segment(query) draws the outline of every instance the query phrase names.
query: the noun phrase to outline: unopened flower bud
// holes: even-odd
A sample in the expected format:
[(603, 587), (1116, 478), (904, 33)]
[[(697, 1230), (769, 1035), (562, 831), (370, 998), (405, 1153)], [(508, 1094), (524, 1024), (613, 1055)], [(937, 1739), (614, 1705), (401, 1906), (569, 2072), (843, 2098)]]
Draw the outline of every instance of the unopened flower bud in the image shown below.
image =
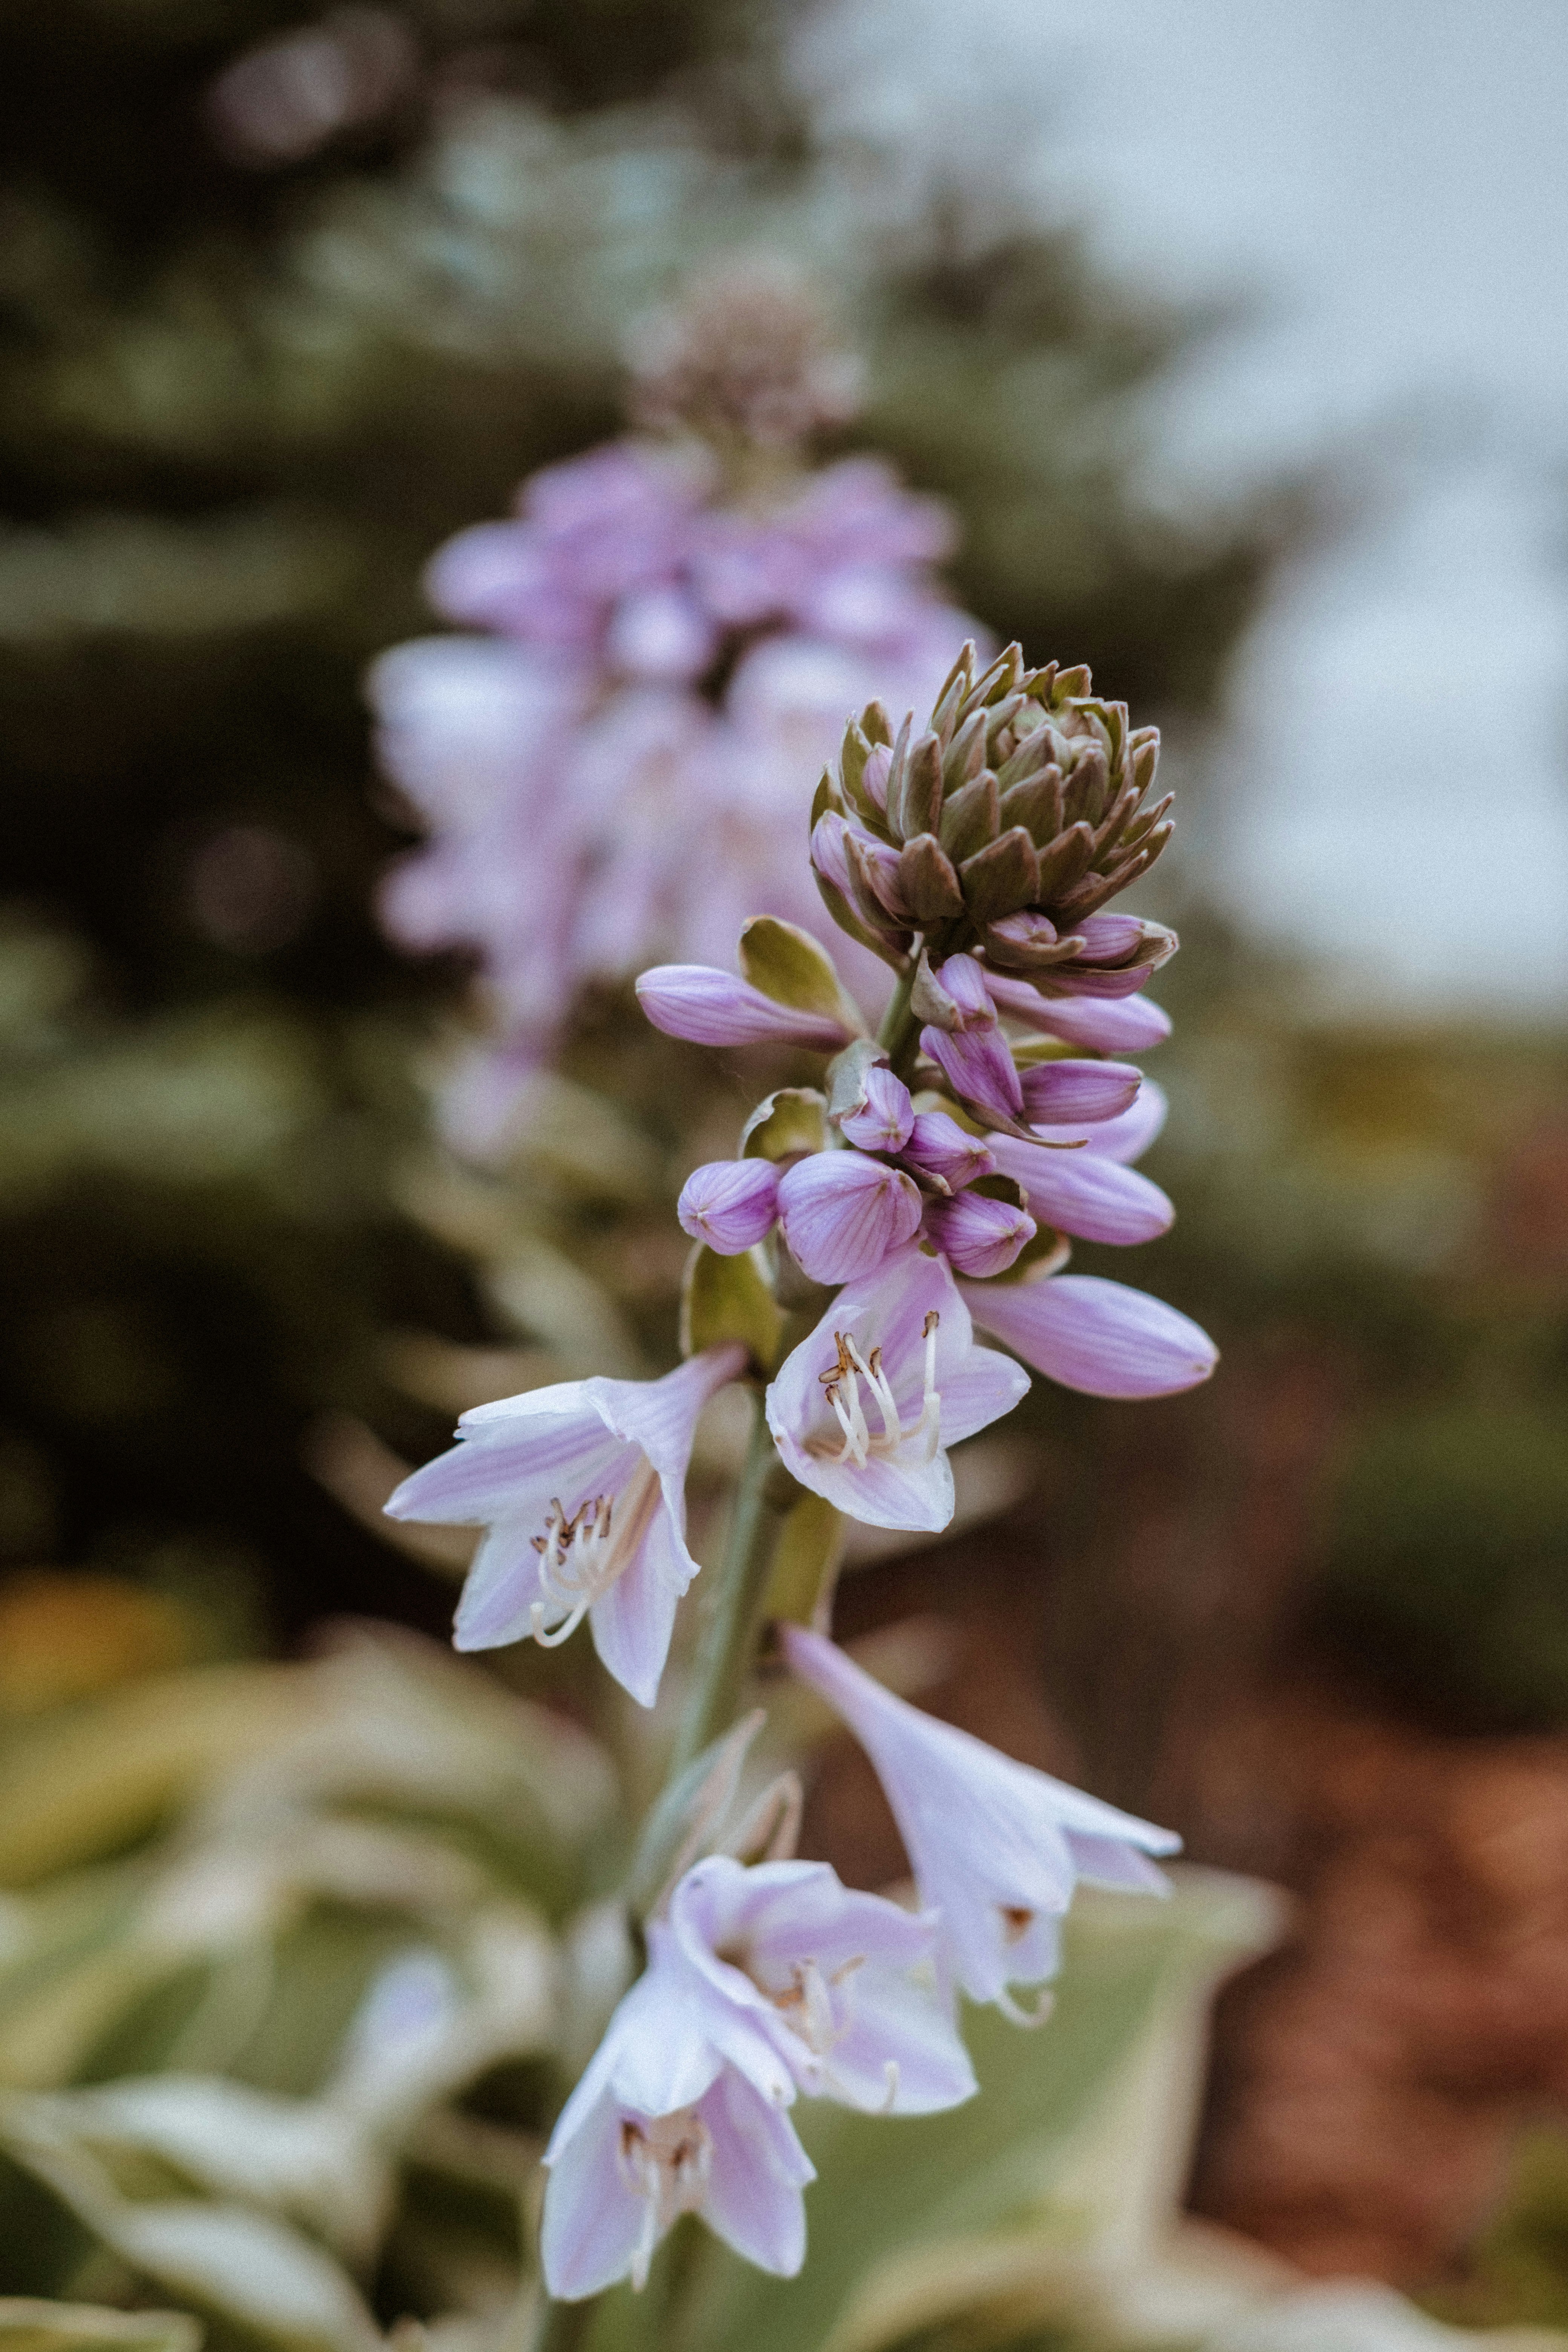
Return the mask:
[(944, 1112), (917, 1113), (900, 1155), (905, 1164), (944, 1185), (952, 1193), (995, 1170), (995, 1161), (986, 1146)]
[(708, 1163), (696, 1170), (684, 1185), (676, 1211), (682, 1228), (692, 1239), (702, 1242), (721, 1255), (736, 1255), (763, 1240), (775, 1223), (779, 1171), (769, 1160), (755, 1158)]
[(890, 1153), (900, 1150), (910, 1134), (915, 1115), (908, 1090), (888, 1067), (878, 1066), (867, 1070), (864, 1099), (858, 1107), (840, 1117), (838, 1123), (846, 1139), (862, 1151)]
[(966, 1293), (976, 1319), (1035, 1368), (1063, 1385), (1091, 1395), (1129, 1400), (1179, 1393), (1208, 1378), (1217, 1360), (1217, 1349), (1201, 1328), (1166, 1304), (1130, 1286), (1097, 1276), (1058, 1276), (1041, 1282)]
[(663, 965), (642, 973), (635, 988), (645, 1014), (654, 1025), (668, 1034), (699, 1044), (721, 1046), (768, 1043), (788, 1044), (835, 1053), (851, 1041), (847, 1026), (824, 1014), (780, 1003), (738, 976), (703, 965)]
[(920, 1224), (923, 1204), (918, 1189), (908, 1175), (853, 1150), (817, 1153), (789, 1167), (779, 1183), (778, 1205), (786, 1242), (798, 1265), (810, 1278), (820, 1283), (847, 1283), (872, 1274), (892, 1250), (912, 1238)]
[(950, 1200), (931, 1202), (925, 1213), (926, 1230), (957, 1272), (975, 1279), (996, 1276), (1010, 1267), (1037, 1231), (1036, 1222), (1016, 1204), (965, 1190)]
[(1157, 1004), (1139, 994), (1114, 1001), (1099, 1001), (1078, 996), (1043, 997), (1032, 985), (993, 972), (987, 974), (987, 990), (1005, 1020), (1088, 1051), (1126, 1054), (1146, 1051), (1167, 1039), (1173, 1027), (1169, 1017)]
[(1175, 1213), (1165, 1193), (1139, 1171), (1089, 1149), (1075, 1150), (1054, 1150), (1006, 1135), (993, 1135), (988, 1141), (999, 1170), (1024, 1186), (1030, 1210), (1037, 1221), (1077, 1237), (1121, 1246), (1142, 1244), (1168, 1231)]
[(1004, 1126), (1017, 1124), (1023, 1110), (1022, 1090), (1010, 1049), (999, 1027), (982, 967), (971, 957), (962, 955), (945, 960), (933, 977), (954, 1008), (953, 1027), (927, 1026), (921, 1030), (921, 1051), (939, 1066), (963, 1104)]
[(1093, 1123), (1113, 1118), (1130, 1107), (1139, 1089), (1142, 1074), (1125, 1063), (1066, 1061), (1049, 1062), (1023, 1070), (1020, 1080), (1028, 1123), (1069, 1128), (1081, 1122)]

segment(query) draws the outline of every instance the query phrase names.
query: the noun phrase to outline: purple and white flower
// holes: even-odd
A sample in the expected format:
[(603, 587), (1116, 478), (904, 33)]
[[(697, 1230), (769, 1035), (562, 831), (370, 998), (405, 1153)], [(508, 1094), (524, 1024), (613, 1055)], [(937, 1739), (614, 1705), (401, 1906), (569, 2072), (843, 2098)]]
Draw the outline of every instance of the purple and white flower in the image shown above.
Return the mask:
[(547, 2289), (557, 2301), (583, 2300), (627, 2277), (640, 2289), (658, 2245), (681, 2213), (694, 2212), (743, 2258), (777, 2275), (795, 2275), (805, 2254), (803, 2189), (816, 2175), (786, 2113), (795, 2095), (795, 2084), (772, 2040), (734, 2004), (716, 1996), (675, 1948), (670, 1929), (656, 1920), (648, 1927), (649, 1967), (618, 2005), (599, 2047), (563, 2109), (544, 2155), (548, 2176), (541, 2230), (541, 2252)]
[(668, 1034), (713, 1047), (777, 1042), (832, 1053), (850, 1043), (850, 1033), (843, 1024), (819, 1013), (784, 1005), (738, 976), (705, 964), (664, 964), (643, 972), (636, 983), (637, 998), (648, 1021)]
[(1151, 1000), (1138, 993), (1108, 1002), (1073, 994), (1047, 995), (1027, 982), (987, 970), (986, 988), (1004, 1020), (1084, 1050), (1107, 1054), (1128, 1054), (1148, 1051), (1170, 1036), (1172, 1025), (1169, 1016)]
[(654, 1705), (679, 1599), (699, 1570), (686, 1546), (684, 1485), (698, 1419), (709, 1400), (744, 1368), (744, 1349), (731, 1344), (708, 1349), (657, 1381), (640, 1382), (597, 1378), (551, 1386), (476, 1408), (460, 1417), (458, 1444), (403, 1482), (384, 1507), (393, 1518), (486, 1528), (460, 1600), (453, 1640), (463, 1652), (499, 1647), (531, 1636), (547, 1647), (561, 1643), (587, 1615), (596, 1651), (606, 1668), (643, 1706)]
[(937, 1912), (944, 1964), (972, 2000), (995, 2005), (1019, 2023), (1037, 2021), (1020, 2010), (1009, 1988), (1041, 1984), (1058, 1968), (1059, 1925), (1079, 1880), (1132, 1891), (1163, 1893), (1167, 1883), (1147, 1856), (1177, 1852), (1179, 1838), (1000, 1753), (967, 1732), (926, 1715), (878, 1684), (829, 1641), (797, 1625), (785, 1625), (779, 1632), (790, 1668), (837, 1709), (875, 1764), (906, 1848), (922, 1902)]
[(668, 1913), (673, 1939), (698, 1975), (770, 2038), (801, 2092), (873, 2113), (927, 2114), (950, 2107), (972, 2096), (976, 2086), (970, 2061), (934, 1977), (936, 1923), (875, 1895), (847, 1890), (826, 1864), (789, 1860), (747, 1866), (718, 1854), (690, 1868), (672, 1894)]
[(953, 1515), (953, 1487), (946, 1449), (1009, 1412), (1028, 1390), (1028, 1376), (1016, 1363), (974, 1344), (970, 1314), (944, 1262), (911, 1246), (900, 1252), (867, 1280), (847, 1284), (809, 1336), (788, 1357), (767, 1392), (765, 1412), (781, 1457), (796, 1480), (859, 1521), (900, 1529), (940, 1531)]

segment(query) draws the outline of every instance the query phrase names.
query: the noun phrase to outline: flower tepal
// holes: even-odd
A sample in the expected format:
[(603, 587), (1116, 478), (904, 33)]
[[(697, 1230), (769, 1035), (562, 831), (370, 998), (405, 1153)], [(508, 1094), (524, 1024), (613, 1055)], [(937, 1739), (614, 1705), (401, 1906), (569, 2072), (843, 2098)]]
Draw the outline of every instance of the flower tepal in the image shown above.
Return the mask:
[(851, 1728), (876, 1767), (910, 1860), (922, 1901), (937, 1911), (944, 1960), (971, 2000), (996, 2005), (1018, 2022), (1037, 2021), (1020, 2010), (1009, 1988), (1045, 1982), (1058, 1968), (1059, 1924), (1079, 1880), (1134, 1891), (1164, 1892), (1166, 1881), (1147, 1856), (1176, 1852), (1180, 1839), (1001, 1754), (967, 1732), (927, 1716), (880, 1685), (825, 1638), (791, 1624), (780, 1633), (792, 1671), (827, 1699)]
[(492, 1649), (531, 1636), (549, 1646), (564, 1640), (586, 1615), (604, 1665), (642, 1706), (654, 1705), (678, 1602), (698, 1571), (685, 1541), (684, 1481), (698, 1419), (708, 1400), (744, 1368), (743, 1349), (714, 1347), (656, 1382), (595, 1379), (548, 1387), (477, 1408), (460, 1417), (458, 1444), (403, 1482), (384, 1507), (393, 1517), (484, 1527), (487, 1530), (463, 1590), (453, 1638), (459, 1650)]
[(970, 1316), (945, 1263), (912, 1246), (895, 1253), (874, 1275), (843, 1287), (812, 1332), (786, 1360), (766, 1394), (767, 1420), (784, 1463), (797, 1480), (859, 1521), (900, 1529), (940, 1531), (952, 1517), (953, 1493), (947, 1448), (1010, 1411), (1028, 1390), (1028, 1376), (1018, 1364), (974, 1343)]

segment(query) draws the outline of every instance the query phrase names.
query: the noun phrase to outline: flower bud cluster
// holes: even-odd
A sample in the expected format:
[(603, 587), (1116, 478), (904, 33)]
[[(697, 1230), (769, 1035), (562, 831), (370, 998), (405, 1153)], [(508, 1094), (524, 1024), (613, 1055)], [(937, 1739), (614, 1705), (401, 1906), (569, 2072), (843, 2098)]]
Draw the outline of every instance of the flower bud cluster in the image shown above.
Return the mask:
[(1108, 902), (1151, 866), (1171, 836), (1170, 796), (1145, 807), (1159, 757), (1156, 729), (1131, 730), (1126, 706), (1092, 696), (1088, 669), (1026, 668), (1016, 645), (982, 670), (967, 645), (940, 693), (928, 727), (915, 733), (911, 713), (896, 733), (885, 705), (874, 700), (847, 729), (836, 770), (825, 773), (814, 806), (811, 854), (819, 888), (837, 922), (853, 937), (901, 962), (921, 933), (931, 959), (973, 947), (996, 970), (1026, 977), (1047, 993), (1114, 998), (1135, 993), (1176, 945), (1163, 927), (1100, 914)]

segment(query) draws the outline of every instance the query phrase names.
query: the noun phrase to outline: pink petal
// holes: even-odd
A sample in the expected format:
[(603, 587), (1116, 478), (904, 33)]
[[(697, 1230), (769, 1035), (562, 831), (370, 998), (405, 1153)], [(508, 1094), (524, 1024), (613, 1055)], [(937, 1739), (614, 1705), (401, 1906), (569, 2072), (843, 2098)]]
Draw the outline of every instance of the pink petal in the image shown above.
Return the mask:
[(1037, 1230), (1035, 1221), (1014, 1204), (965, 1191), (949, 1202), (932, 1202), (925, 1212), (927, 1231), (958, 1273), (978, 1278), (991, 1277), (1009, 1268)]

